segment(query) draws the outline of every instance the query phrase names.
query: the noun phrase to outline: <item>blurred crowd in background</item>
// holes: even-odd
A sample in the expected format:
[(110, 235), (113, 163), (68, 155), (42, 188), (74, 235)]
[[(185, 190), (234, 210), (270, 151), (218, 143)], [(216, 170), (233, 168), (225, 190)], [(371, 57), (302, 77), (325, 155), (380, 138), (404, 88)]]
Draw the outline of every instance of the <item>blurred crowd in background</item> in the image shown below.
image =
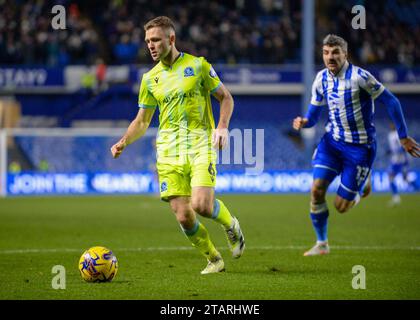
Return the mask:
[[(301, 63), (301, 39), (302, 1), (288, 0), (206, 0), (197, 1), (145, 0), (78, 1), (19, 0), (0, 0), (0, 65), (37, 65), (60, 66), (71, 64), (92, 64), (101, 59), (108, 65), (151, 63), (144, 40), (143, 24), (157, 15), (166, 15), (172, 18), (176, 24), (177, 34), (177, 46), (180, 50), (205, 57), (212, 63), (237, 64), (247, 63), (260, 64)], [(420, 65), (420, 0), (353, 1), (335, 0), (317, 0), (315, 16), (316, 54), (317, 63), (321, 63), (320, 43), (326, 34), (335, 33), (344, 37), (349, 43), (350, 60), (358, 64), (400, 64), (408, 66)], [(53, 30), (51, 26), (51, 7), (61, 3), (66, 9), (66, 30)], [(366, 29), (353, 30), (351, 26), (353, 15), (351, 9), (357, 3), (366, 7)]]

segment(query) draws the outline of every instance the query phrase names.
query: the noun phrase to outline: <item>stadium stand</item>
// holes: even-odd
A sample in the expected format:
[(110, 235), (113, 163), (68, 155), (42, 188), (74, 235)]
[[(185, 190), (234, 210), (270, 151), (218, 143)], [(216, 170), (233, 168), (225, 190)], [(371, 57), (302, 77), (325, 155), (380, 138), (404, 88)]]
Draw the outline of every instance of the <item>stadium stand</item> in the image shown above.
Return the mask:
[[(150, 164), (155, 162), (155, 153), (150, 151), (155, 139), (150, 136), (140, 140), (127, 149), (118, 162), (109, 157), (104, 157), (104, 152), (115, 142), (115, 138), (105, 137), (80, 137), (76, 138), (32, 137), (16, 137), (16, 142), (27, 157), (32, 169), (40, 171), (40, 163), (46, 160), (49, 164), (49, 172), (95, 172), (99, 170), (109, 172), (133, 172), (137, 170), (142, 170), (146, 171), (150, 169)], [(252, 149), (255, 155), (256, 146), (255, 130), (264, 126), (265, 151), (264, 170), (311, 170), (311, 156), (317, 143), (324, 132), (322, 124), (317, 125), (313, 144), (305, 147), (299, 143), (299, 139), (290, 139), (290, 127), (287, 123), (279, 125), (274, 122), (270, 123), (252, 122), (246, 122), (236, 123), (235, 128), (248, 129), (253, 128), (253, 134)], [(389, 121), (381, 120), (375, 123), (377, 131), (378, 146), (374, 169), (381, 170), (386, 170), (389, 165), (387, 141), (387, 134), (389, 130)], [(242, 171), (248, 166), (242, 158), (242, 165), (219, 163), (218, 171)], [(410, 129), (410, 134), (416, 137), (420, 137), (420, 130), (415, 121), (407, 121)], [(411, 167), (416, 170), (420, 169), (420, 160), (412, 160)], [(231, 140), (231, 155), (233, 156), (234, 140)]]
[[(167, 15), (173, 17), (178, 31), (178, 47), (193, 54), (205, 56), (212, 64), (272, 64), (301, 63), (300, 43), (301, 5), (300, 1), (284, 0), (236, 1), (232, 0), (192, 1), (181, 5), (175, 1), (154, 0), (100, 1), (17, 1), (5, 0), (0, 2), (0, 64), (18, 66), (62, 66), (78, 64), (92, 65), (103, 59), (107, 65), (130, 64), (151, 64), (144, 42), (143, 22), (157, 15)], [(318, 0), (316, 4), (316, 44), (320, 43), (326, 33), (338, 33), (349, 41), (350, 58), (353, 63), (365, 66), (375, 65), (410, 66), (420, 65), (420, 46), (415, 46), (415, 40), (420, 38), (420, 2), (388, 0), (382, 2), (372, 1), (364, 3), (369, 16), (369, 28), (355, 33), (349, 31), (348, 23), (351, 19), (351, 7), (360, 1), (336, 1)], [(264, 128), (266, 144), (265, 157), (265, 170), (310, 169), (310, 156), (314, 150), (312, 145), (303, 146), (301, 136), (290, 130), (290, 121), (300, 110), (296, 97), (290, 105), (287, 98), (280, 100), (258, 97), (234, 97), (237, 107), (232, 124), (235, 128)], [(15, 139), (33, 169), (37, 169), (43, 160), (48, 160), (50, 172), (62, 172), (83, 170), (94, 171), (99, 168), (113, 172), (146, 168), (153, 160), (155, 154), (139, 155), (137, 151), (151, 146), (152, 139), (141, 140), (137, 148), (129, 149), (127, 157), (122, 157), (119, 163), (99, 155), (115, 141), (110, 138), (92, 138), (74, 139), (65, 143), (54, 143), (42, 137), (26, 137)], [(19, 101), (24, 104), (31, 103), (31, 113), (22, 117), (21, 127), (44, 127), (59, 126), (68, 127), (73, 118), (89, 120), (92, 113), (103, 121), (110, 119), (122, 121), (132, 119), (136, 111), (132, 106), (134, 95), (131, 88), (113, 86), (98, 96), (85, 90), (66, 96), (19, 96)], [(379, 148), (375, 168), (386, 169), (388, 165), (386, 151), (387, 118), (381, 116), (376, 122)], [(52, 15), (50, 11), (53, 4), (63, 4), (67, 10), (67, 30), (52, 30), (47, 17)], [(415, 119), (420, 118), (418, 111), (412, 111), (413, 118), (408, 122), (411, 135), (420, 138), (420, 130)], [(33, 118), (45, 101), (56, 106), (54, 113)], [(316, 126), (315, 145), (323, 131), (322, 124)], [(239, 170), (243, 168), (233, 165), (222, 165), (221, 170)], [(319, 46), (314, 53), (320, 66)], [(274, 111), (281, 108), (288, 109), (293, 106), (287, 113)], [(413, 162), (414, 168), (420, 168), (419, 160)], [(119, 100), (117, 112), (114, 100), (117, 95)], [(76, 144), (82, 153), (73, 152)], [(405, 101), (415, 101), (412, 95)], [(391, 28), (388, 24), (390, 20), (395, 21)], [(403, 107), (410, 106), (408, 102)]]
[[(158, 0), (96, 1), (19, 1), (5, 0), (0, 3), (0, 61), (4, 64), (40, 64), (52, 66), (72, 64), (93, 64), (97, 58), (103, 58), (107, 64), (151, 63), (144, 42), (143, 22), (157, 15), (167, 15), (175, 19), (179, 37), (178, 47), (193, 54), (205, 56), (213, 63), (239, 64), (243, 63), (272, 64), (301, 62), (300, 45), (301, 6), (299, 1), (235, 0), (193, 1), (185, 3)], [(337, 33), (348, 39), (351, 59), (357, 64), (389, 64), (420, 65), (420, 49), (412, 39), (420, 39), (420, 3), (416, 1), (404, 1), (388, 0), (384, 2), (369, 1), (364, 4), (369, 15), (369, 28), (356, 33), (349, 31), (348, 22), (352, 20), (351, 8), (360, 1), (331, 1), (319, 0), (316, 7), (316, 25), (317, 44), (328, 33)], [(67, 7), (67, 30), (52, 30), (47, 17), (52, 15), (50, 11), (53, 4), (62, 4)], [(397, 24), (389, 28), (387, 24), (392, 20)]]

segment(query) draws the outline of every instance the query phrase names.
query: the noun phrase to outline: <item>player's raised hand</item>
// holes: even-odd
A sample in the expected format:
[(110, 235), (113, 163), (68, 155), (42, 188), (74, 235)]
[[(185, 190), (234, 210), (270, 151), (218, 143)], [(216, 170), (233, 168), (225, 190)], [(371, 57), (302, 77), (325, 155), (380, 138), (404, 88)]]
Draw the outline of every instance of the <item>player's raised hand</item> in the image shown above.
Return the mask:
[(407, 152), (414, 157), (420, 157), (420, 147), (418, 143), (411, 137), (407, 137), (407, 138), (400, 139), (401, 144), (405, 150)]
[(118, 158), (121, 154), (127, 145), (127, 144), (125, 140), (126, 139), (122, 139), (119, 141), (111, 147), (111, 151), (113, 158)]
[(228, 129), (224, 128), (218, 128), (214, 130), (212, 136), (212, 144), (214, 148), (219, 149), (223, 149), (226, 147), (228, 140), (229, 134)]
[(295, 130), (299, 130), (305, 126), (307, 124), (308, 120), (308, 119), (297, 116), (293, 121), (293, 127)]

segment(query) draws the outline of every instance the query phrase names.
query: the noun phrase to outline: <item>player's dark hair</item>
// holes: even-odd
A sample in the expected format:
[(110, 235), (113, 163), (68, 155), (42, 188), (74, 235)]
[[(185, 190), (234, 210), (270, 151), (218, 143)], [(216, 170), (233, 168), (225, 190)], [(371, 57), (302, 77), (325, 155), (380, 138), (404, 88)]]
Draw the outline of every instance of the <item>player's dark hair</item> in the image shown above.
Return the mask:
[(347, 42), (341, 37), (334, 34), (328, 34), (323, 40), (323, 45), (331, 46), (338, 46), (345, 52), (347, 52), (348, 46)]
[(147, 22), (144, 26), (144, 30), (146, 31), (152, 28), (156, 27), (160, 27), (167, 30), (173, 30), (175, 33), (175, 28), (174, 24), (170, 18), (166, 16), (159, 16)]

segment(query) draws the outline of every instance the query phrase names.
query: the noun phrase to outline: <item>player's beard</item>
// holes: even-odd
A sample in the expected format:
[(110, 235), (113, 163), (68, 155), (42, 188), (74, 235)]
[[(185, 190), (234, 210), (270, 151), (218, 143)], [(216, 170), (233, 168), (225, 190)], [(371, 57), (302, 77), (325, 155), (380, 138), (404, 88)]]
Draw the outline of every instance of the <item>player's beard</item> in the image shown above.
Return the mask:
[(344, 65), (344, 63), (343, 63), (340, 65), (337, 61), (333, 60), (335, 61), (329, 61), (327, 67), (332, 73), (336, 74), (341, 70)]

